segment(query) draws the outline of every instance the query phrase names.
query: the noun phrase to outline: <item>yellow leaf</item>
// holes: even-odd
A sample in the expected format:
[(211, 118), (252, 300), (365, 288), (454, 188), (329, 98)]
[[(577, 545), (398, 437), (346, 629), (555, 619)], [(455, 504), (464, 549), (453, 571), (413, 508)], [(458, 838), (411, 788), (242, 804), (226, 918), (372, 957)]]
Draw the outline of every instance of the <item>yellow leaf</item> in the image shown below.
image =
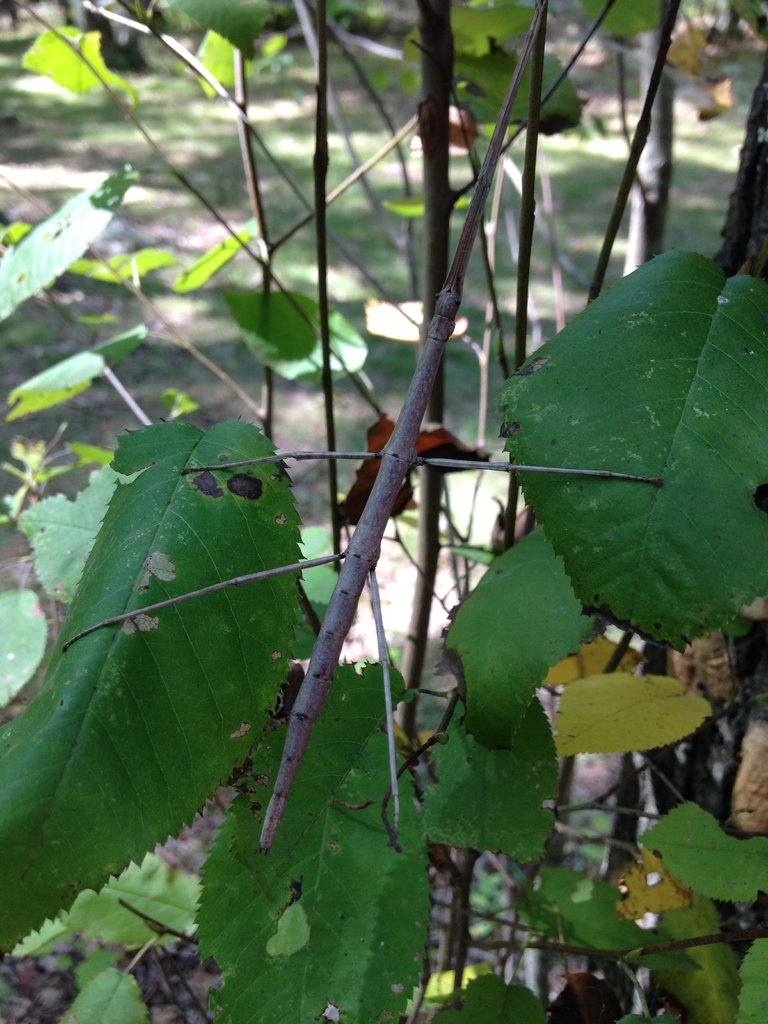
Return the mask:
[(697, 76), (702, 68), (702, 61), (701, 54), (706, 45), (706, 37), (700, 30), (689, 23), (678, 30), (669, 48), (667, 58), (668, 62), (678, 69), (692, 76)]
[(649, 749), (677, 741), (694, 731), (711, 712), (708, 702), (696, 695), (686, 694), (680, 681), (664, 676), (632, 676), (621, 672), (574, 681), (564, 691), (555, 725), (557, 729), (556, 746), (560, 755), (594, 752), (603, 753)]
[[(423, 304), (419, 301), (408, 301), (397, 305), (372, 298), (368, 298), (365, 303), (366, 330), (372, 334), (389, 338), (393, 340), (416, 343), (420, 340), (420, 327), (423, 316)], [(456, 337), (466, 332), (468, 325), (467, 319), (461, 316), (456, 322), (452, 337)]]
[(662, 862), (654, 853), (642, 848), (642, 863), (632, 865), (624, 874), (622, 889), (625, 893), (624, 898), (617, 905), (616, 911), (618, 919), (635, 921), (643, 917), (645, 913), (660, 913), (661, 911), (689, 907), (692, 899), (692, 893), (667, 871)]
[[(545, 680), (545, 685), (556, 686), (565, 685), (577, 679), (580, 679), (603, 672), (617, 646), (605, 637), (601, 636), (589, 643), (584, 645), (574, 654), (562, 660), (550, 670)], [(642, 655), (631, 649), (625, 653), (617, 667), (617, 671), (629, 673), (642, 661)]]
[(698, 111), (699, 119), (703, 121), (710, 120), (729, 110), (733, 107), (733, 79), (726, 78), (703, 86), (703, 91), (708, 98), (699, 105)]

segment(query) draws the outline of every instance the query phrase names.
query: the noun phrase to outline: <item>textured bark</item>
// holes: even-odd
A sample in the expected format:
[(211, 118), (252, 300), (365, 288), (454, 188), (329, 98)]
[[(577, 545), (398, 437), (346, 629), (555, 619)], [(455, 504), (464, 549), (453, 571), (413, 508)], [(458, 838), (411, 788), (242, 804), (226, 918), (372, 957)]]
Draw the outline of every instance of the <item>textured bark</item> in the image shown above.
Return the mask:
[[(754, 92), (746, 126), (736, 183), (730, 198), (723, 234), (723, 243), (715, 259), (729, 277), (736, 274), (748, 260), (754, 262), (758, 256), (768, 234), (768, 56), (767, 52), (759, 81)], [(761, 276), (766, 276), (764, 269)]]

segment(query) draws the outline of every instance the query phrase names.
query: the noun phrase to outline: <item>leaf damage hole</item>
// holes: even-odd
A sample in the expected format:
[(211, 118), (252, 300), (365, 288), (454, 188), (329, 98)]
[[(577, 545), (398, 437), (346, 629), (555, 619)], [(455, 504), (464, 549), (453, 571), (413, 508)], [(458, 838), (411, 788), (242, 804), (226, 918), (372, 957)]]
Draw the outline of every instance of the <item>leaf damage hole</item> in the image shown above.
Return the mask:
[(121, 628), (122, 632), (127, 635), (132, 635), (138, 632), (150, 632), (159, 629), (159, 618), (156, 616), (150, 616), (142, 613), (131, 619), (125, 621)]
[(545, 366), (546, 366), (549, 361), (549, 356), (540, 356), (535, 359), (528, 365), (524, 367), (515, 373), (514, 376), (519, 377), (525, 377), (533, 374)]
[(223, 492), (212, 472), (207, 470), (192, 479), (192, 483), (203, 495), (215, 498), (223, 496)]
[(157, 550), (150, 553), (144, 562), (141, 575), (139, 580), (138, 589), (142, 591), (147, 590), (153, 577), (163, 582), (169, 582), (174, 580), (176, 576), (176, 566), (165, 553)]
[(250, 723), (242, 721), (239, 727), (230, 734), (229, 738), (234, 740), (242, 738), (249, 733), (252, 727)]
[(763, 513), (768, 514), (768, 483), (763, 483), (758, 485), (753, 494), (753, 502), (756, 508)]
[(263, 489), (263, 483), (259, 478), (245, 473), (239, 473), (231, 477), (227, 483), (227, 489), (233, 494), (244, 498), (248, 500), (256, 500), (261, 496)]

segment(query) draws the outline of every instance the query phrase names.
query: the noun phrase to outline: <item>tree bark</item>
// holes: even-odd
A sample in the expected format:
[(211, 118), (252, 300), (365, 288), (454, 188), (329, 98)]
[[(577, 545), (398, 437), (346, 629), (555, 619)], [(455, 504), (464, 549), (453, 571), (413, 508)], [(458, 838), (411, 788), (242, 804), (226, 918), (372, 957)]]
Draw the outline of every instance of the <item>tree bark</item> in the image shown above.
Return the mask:
[[(754, 92), (747, 122), (735, 187), (731, 194), (725, 224), (722, 232), (723, 244), (714, 259), (729, 277), (735, 274), (748, 262), (755, 264), (768, 235), (768, 56), (767, 52), (759, 81)], [(765, 268), (761, 268), (760, 276), (765, 277)]]
[[(666, 70), (663, 74), (653, 110), (653, 116), (649, 136), (639, 162), (636, 181), (632, 191), (630, 223), (624, 274), (630, 273), (664, 249), (664, 235), (672, 170), (674, 111), (674, 81)], [(660, 28), (640, 35), (641, 59), (640, 96), (645, 97), (661, 39)]]

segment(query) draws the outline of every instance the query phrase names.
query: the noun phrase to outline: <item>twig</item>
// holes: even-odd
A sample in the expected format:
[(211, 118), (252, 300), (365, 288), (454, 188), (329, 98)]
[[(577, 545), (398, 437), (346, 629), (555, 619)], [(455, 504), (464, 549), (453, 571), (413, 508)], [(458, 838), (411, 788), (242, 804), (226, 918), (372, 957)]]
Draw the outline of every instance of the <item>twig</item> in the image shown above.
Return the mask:
[[(499, 472), (513, 472), (517, 471), (557, 475), (587, 476), (603, 479), (614, 479), (648, 484), (658, 487), (663, 486), (663, 478), (639, 476), (618, 471), (582, 468), (552, 467), (471, 460), (433, 458), (421, 456), (414, 456), (407, 461), (407, 466), (429, 466), (450, 470), (485, 470)], [(283, 452), (248, 460), (204, 466), (186, 467), (181, 471), (182, 475), (207, 471), (226, 470), (247, 466), (287, 460), (301, 461), (331, 459), (336, 460), (369, 461), (383, 460), (385, 456), (394, 454), (387, 447), (380, 452), (301, 451)]]
[(77, 633), (63, 644), (62, 653), (66, 652), (75, 642), (100, 629), (132, 620), (140, 615), (144, 615), (228, 588), (246, 585), (255, 582), (337, 561), (345, 557), (345, 552), (321, 557), (231, 578), (193, 591), (107, 618)]
[(179, 939), (179, 940), (193, 944), (197, 944), (197, 938), (184, 932), (177, 930), (140, 910), (122, 898), (118, 898), (118, 903), (127, 910), (142, 920), (153, 931), (159, 936), (167, 934)]
[(399, 815), (400, 811), (394, 728), (394, 719), (388, 648), (383, 620), (380, 595), (375, 567), (369, 573), (369, 586), (377, 640), (378, 658), (382, 669), (385, 707), (385, 717), (390, 778), (390, 788), (393, 804), (393, 814), (391, 824), (384, 814), (384, 822), (391, 845), (397, 852), (402, 852), (398, 839)]
[(695, 948), (708, 945), (742, 942), (752, 942), (756, 940), (768, 938), (768, 927), (756, 927), (755, 928), (729, 931), (681, 939), (634, 948), (616, 949), (604, 949), (573, 945), (569, 943), (544, 940), (531, 940), (526, 942), (527, 948), (531, 948), (563, 953), (578, 956), (586, 956), (600, 959), (619, 960)]
[(117, 377), (113, 370), (105, 363), (102, 370), (102, 375), (110, 384), (116, 392), (122, 399), (140, 423), (145, 426), (149, 426), (152, 422), (130, 393)]
[(652, 109), (661, 81), (675, 23), (680, 5), (680, 0), (668, 0), (667, 8), (661, 25), (659, 47), (642, 110), (635, 131), (623, 174), (606, 230), (602, 246), (589, 291), (589, 301), (593, 300), (600, 294), (616, 236), (618, 232), (632, 186), (636, 176), (637, 168), (650, 131)]

